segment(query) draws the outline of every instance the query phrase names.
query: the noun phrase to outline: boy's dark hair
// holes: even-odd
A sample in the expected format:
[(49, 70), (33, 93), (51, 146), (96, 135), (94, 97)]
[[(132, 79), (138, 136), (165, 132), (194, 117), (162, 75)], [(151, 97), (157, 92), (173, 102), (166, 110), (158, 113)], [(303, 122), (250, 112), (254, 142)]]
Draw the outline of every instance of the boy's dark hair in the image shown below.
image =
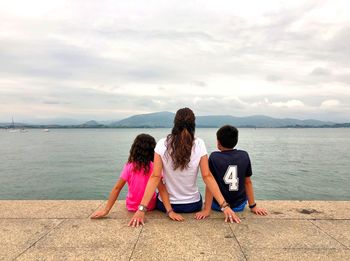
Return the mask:
[(237, 145), (238, 139), (238, 129), (233, 126), (229, 125), (224, 125), (216, 132), (217, 139), (223, 147), (228, 148), (230, 149), (235, 147)]
[(150, 162), (153, 161), (154, 157), (154, 149), (156, 145), (156, 141), (155, 140), (151, 135), (145, 134), (139, 134), (135, 139), (131, 147), (129, 156), (128, 161), (128, 163), (134, 163), (134, 169), (133, 169), (135, 172), (143, 170), (145, 175), (149, 173), (150, 169)]

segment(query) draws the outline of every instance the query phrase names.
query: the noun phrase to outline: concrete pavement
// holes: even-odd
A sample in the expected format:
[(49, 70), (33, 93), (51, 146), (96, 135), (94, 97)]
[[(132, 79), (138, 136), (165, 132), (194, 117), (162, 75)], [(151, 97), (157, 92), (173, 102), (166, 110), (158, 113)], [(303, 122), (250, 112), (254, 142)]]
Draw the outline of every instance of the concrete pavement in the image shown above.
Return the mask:
[(163, 213), (156, 211), (147, 213), (146, 226), (132, 229), (126, 225), (133, 214), (126, 210), (124, 201), (118, 201), (107, 218), (92, 221), (89, 217), (95, 210), (104, 206), (104, 200), (0, 200), (0, 260), (350, 260), (350, 201), (258, 201), (259, 206), (267, 208), (270, 214), (265, 217), (259, 217), (253, 214), (247, 209), (239, 215), (242, 220), (242, 224), (229, 224), (224, 222), (222, 213), (215, 212), (205, 220), (193, 220), (193, 214), (185, 214), (185, 221), (180, 223), (169, 220)]

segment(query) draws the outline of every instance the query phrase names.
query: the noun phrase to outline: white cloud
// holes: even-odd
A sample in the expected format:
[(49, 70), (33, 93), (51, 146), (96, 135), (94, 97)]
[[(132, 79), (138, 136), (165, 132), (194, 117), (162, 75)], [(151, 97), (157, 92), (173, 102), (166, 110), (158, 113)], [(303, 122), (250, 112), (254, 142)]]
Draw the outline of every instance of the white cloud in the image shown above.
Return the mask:
[(329, 110), (338, 108), (340, 104), (340, 101), (338, 100), (333, 99), (329, 100), (323, 101), (320, 107), (321, 109), (325, 110)]
[(303, 102), (299, 100), (289, 100), (286, 102), (272, 102), (271, 105), (275, 107), (281, 108), (285, 107), (286, 108), (303, 108), (305, 106)]

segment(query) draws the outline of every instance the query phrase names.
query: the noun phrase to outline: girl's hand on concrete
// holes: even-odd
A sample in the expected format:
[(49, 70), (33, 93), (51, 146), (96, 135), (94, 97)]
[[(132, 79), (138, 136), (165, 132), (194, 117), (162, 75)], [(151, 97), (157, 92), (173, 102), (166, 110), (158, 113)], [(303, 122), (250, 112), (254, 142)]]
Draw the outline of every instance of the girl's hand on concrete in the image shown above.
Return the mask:
[(195, 219), (199, 220), (204, 219), (209, 216), (210, 216), (211, 212), (210, 210), (203, 210), (201, 211), (196, 213), (195, 215)]
[(141, 225), (144, 225), (145, 213), (145, 212), (139, 210), (137, 211), (136, 211), (134, 215), (128, 224), (128, 226), (135, 227), (137, 227)]
[(223, 211), (223, 212), (225, 216), (225, 222), (229, 222), (232, 223), (237, 222), (235, 223), (240, 223), (241, 221), (237, 215), (235, 213), (230, 207), (226, 207)]
[(183, 216), (173, 211), (171, 211), (168, 215), (170, 219), (174, 220), (175, 221), (184, 221), (184, 218), (182, 217)]
[(268, 213), (266, 209), (262, 208), (255, 207), (251, 209), (251, 213), (252, 212), (257, 215), (261, 215), (264, 216), (268, 215)]
[(101, 218), (107, 215), (108, 215), (109, 211), (105, 209), (101, 210), (99, 210), (92, 214), (90, 218), (92, 219), (96, 219)]

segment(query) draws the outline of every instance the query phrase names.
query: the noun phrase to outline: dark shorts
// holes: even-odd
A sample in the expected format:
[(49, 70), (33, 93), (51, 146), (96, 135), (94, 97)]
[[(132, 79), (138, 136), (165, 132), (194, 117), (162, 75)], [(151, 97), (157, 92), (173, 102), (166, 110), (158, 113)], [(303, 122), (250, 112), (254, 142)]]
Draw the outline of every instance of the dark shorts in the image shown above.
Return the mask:
[[(183, 204), (171, 204), (173, 210), (178, 213), (191, 213), (200, 211), (202, 208), (203, 203), (202, 200), (202, 196), (198, 202)], [(163, 202), (161, 202), (157, 196), (156, 208), (161, 211), (164, 212), (166, 212)]]
[[(235, 212), (238, 212), (243, 211), (247, 203), (247, 201), (244, 201), (241, 205), (233, 208), (231, 209)], [(219, 211), (221, 211), (221, 209), (219, 205), (214, 201), (212, 203), (212, 210)]]

